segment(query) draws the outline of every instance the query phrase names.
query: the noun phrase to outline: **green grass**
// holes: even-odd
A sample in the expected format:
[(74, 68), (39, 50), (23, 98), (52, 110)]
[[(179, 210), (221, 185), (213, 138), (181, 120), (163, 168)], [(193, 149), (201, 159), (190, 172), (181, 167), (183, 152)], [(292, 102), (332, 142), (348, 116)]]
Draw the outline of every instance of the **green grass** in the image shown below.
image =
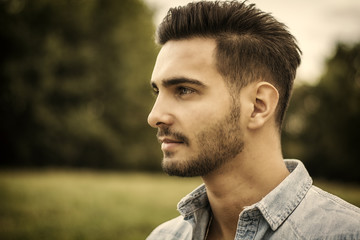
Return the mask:
[[(144, 239), (154, 227), (163, 222), (178, 215), (176, 208), (176, 204), (182, 197), (201, 183), (200, 178), (186, 179), (166, 176), (161, 174), (120, 173), (111, 173), (84, 171), (0, 171), (0, 239), (50, 239), (54, 240), (79, 239), (122, 239), (126, 240), (137, 239)], [(324, 189), (341, 196), (355, 205), (360, 206), (360, 187), (355, 185), (332, 183), (318, 180), (317, 184)]]
[(176, 204), (181, 197), (201, 183), (201, 179), (190, 179), (172, 178), (158, 174), (145, 174), (111, 173), (64, 171), (30, 171), (26, 172), (15, 171), (11, 172), (0, 172), (0, 239), (87, 239), (144, 239), (156, 225), (177, 215)]

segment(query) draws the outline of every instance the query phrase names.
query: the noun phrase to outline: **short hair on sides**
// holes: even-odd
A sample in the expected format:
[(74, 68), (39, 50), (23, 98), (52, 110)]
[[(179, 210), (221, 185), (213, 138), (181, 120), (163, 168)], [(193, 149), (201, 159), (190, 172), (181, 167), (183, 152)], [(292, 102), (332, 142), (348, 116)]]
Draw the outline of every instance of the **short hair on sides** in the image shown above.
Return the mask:
[(290, 34), (285, 25), (274, 18), (271, 14), (263, 12), (255, 7), (255, 4), (246, 4), (246, 2), (232, 1), (201, 1), (189, 3), (185, 6), (182, 6), (170, 9), (157, 30), (156, 39), (158, 44), (162, 45), (171, 40), (177, 40), (188, 39), (197, 37), (214, 39), (217, 45), (215, 54), (217, 70), (222, 74), (232, 92), (237, 92), (243, 87), (252, 82), (261, 80), (267, 81), (275, 86), (279, 93), (279, 101), (276, 112), (276, 122), (280, 130), (289, 101), (297, 68), (300, 64), (301, 60), (301, 51), (294, 36)]

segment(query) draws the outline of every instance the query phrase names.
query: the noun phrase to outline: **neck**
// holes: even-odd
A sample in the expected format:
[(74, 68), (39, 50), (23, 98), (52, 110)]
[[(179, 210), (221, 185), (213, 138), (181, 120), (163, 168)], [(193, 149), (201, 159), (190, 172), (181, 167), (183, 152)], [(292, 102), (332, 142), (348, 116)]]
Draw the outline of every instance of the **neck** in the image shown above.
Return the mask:
[(220, 168), (203, 177), (203, 180), (206, 186), (209, 200), (213, 214), (213, 222), (210, 231), (211, 237), (216, 235), (216, 239), (234, 239), (239, 215), (247, 205), (249, 206), (259, 201), (278, 185), (289, 173), (285, 165), (281, 154), (280, 147), (276, 148), (273, 145), (267, 149), (258, 149), (258, 146), (264, 146), (264, 144), (256, 144), (256, 146), (247, 145), (242, 153), (228, 162)]

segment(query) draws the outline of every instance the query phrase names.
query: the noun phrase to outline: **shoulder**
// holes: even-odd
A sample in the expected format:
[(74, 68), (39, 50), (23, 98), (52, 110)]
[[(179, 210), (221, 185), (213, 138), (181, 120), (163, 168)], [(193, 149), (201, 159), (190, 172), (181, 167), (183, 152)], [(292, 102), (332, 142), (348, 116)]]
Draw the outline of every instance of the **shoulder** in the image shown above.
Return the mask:
[(311, 239), (360, 239), (360, 209), (336, 196), (333, 195), (317, 187), (312, 186), (303, 200), (288, 220), (292, 226), (293, 230), (297, 231), (300, 236), (311, 236)]
[[(327, 192), (315, 186), (314, 186), (308, 191), (307, 197), (305, 201), (308, 205), (310, 204), (314, 207), (310, 208), (321, 216), (328, 218), (331, 217), (330, 219), (333, 220), (327, 222), (333, 222), (335, 223), (339, 221), (345, 221), (348, 226), (351, 226), (351, 223), (355, 223), (360, 224), (360, 209), (353, 205), (334, 195)], [(359, 226), (358, 224), (356, 230), (360, 230)]]
[(191, 239), (192, 237), (192, 228), (189, 222), (185, 221), (183, 217), (179, 216), (179, 217), (175, 218), (160, 225), (152, 231), (152, 233), (148, 236), (147, 240), (163, 240), (172, 239), (176, 240), (177, 239), (181, 240), (186, 239)]

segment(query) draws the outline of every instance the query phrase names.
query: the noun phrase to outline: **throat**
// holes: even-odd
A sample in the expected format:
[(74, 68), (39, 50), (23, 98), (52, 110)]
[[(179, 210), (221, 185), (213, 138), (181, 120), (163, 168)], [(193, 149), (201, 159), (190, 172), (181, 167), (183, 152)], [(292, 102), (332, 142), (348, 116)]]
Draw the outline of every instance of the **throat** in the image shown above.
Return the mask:
[(227, 239), (231, 240), (234, 239), (236, 232), (236, 225), (231, 229), (225, 229), (220, 226), (218, 221), (216, 220), (212, 214), (211, 215), (209, 219), (208, 225), (206, 230), (204, 239), (207, 240), (212, 240)]
[(208, 239), (234, 239), (239, 218), (239, 216), (245, 207), (250, 206), (260, 201), (289, 175), (289, 173), (285, 166), (283, 169), (282, 166), (275, 167), (274, 164), (271, 172), (269, 172), (269, 166), (264, 166), (258, 163), (256, 167), (241, 165), (236, 167), (234, 163), (228, 171), (218, 172), (202, 178), (207, 188), (207, 193), (213, 216), (209, 229), (208, 235)]

